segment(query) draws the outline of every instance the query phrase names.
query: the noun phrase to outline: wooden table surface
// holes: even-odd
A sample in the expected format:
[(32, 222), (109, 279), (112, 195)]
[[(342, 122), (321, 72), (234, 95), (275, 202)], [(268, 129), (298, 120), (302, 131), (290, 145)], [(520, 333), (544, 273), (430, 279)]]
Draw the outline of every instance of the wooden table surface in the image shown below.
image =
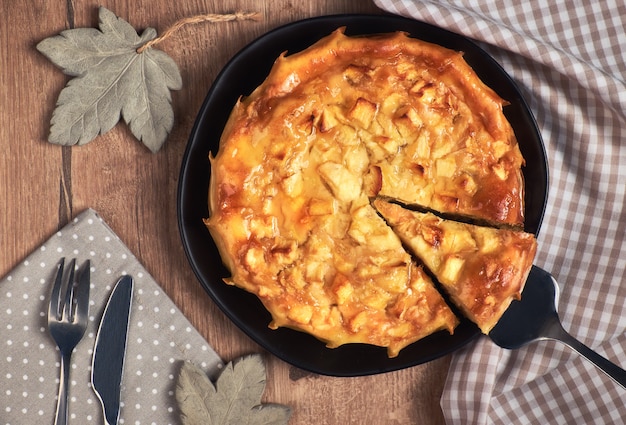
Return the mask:
[[(260, 35), (280, 25), (308, 17), (339, 13), (382, 13), (369, 0), (218, 0), (133, 0), (69, 0), (19, 1), (3, 0), (1, 4), (2, 22), (0, 26), (0, 185), (0, 276), (5, 274), (53, 233), (86, 208), (94, 208), (128, 246), (220, 356), (227, 361), (247, 353), (263, 351), (228, 320), (205, 293), (193, 274), (182, 247), (177, 225), (176, 196), (180, 165), (192, 126), (204, 98), (218, 72), (237, 51)], [(34, 48), (39, 41), (69, 28), (97, 27), (99, 5), (106, 7), (140, 31), (149, 26), (161, 33), (179, 19), (200, 14), (258, 10), (263, 18), (257, 22), (204, 23), (185, 27), (159, 45), (179, 66), (183, 80), (183, 89), (172, 93), (176, 121), (170, 137), (160, 152), (153, 154), (134, 138), (123, 122), (85, 146), (61, 147), (47, 142), (50, 120), (59, 93), (69, 79)], [(303, 372), (266, 353), (268, 380), (264, 400), (290, 405), (293, 410), (291, 424), (443, 424), (439, 401), (449, 362), (447, 357), (406, 370), (366, 377), (350, 378), (327, 377)]]

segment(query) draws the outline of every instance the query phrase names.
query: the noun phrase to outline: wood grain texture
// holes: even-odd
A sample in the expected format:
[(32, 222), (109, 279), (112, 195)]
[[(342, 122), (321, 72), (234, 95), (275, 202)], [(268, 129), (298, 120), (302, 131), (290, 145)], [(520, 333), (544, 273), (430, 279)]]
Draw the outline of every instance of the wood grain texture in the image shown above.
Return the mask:
[[(164, 0), (106, 1), (50, 0), (45, 2), (3, 1), (1, 7), (3, 22), (0, 26), (0, 164), (0, 275), (4, 275), (49, 236), (86, 208), (94, 208), (123, 240), (215, 350), (227, 361), (246, 353), (263, 351), (232, 324), (205, 294), (192, 272), (183, 251), (177, 226), (176, 199), (179, 169), (189, 134), (204, 98), (218, 72), (237, 51), (262, 34), (280, 25), (308, 17), (339, 13), (382, 13), (368, 0), (289, 1), (285, 0), (182, 0), (174, 2)], [(47, 142), (50, 119), (59, 93), (68, 79), (34, 48), (38, 42), (67, 28), (97, 26), (99, 5), (108, 8), (140, 31), (149, 26), (161, 33), (178, 19), (198, 14), (243, 11), (260, 11), (264, 19), (257, 22), (206, 23), (185, 27), (158, 46), (176, 60), (183, 78), (183, 89), (172, 94), (176, 122), (170, 138), (159, 153), (153, 154), (134, 138), (123, 123), (83, 147), (58, 147)], [(449, 362), (446, 358), (398, 372), (358, 378), (335, 378), (306, 373), (266, 353), (268, 380), (265, 400), (293, 406), (292, 424), (443, 424), (438, 402)]]

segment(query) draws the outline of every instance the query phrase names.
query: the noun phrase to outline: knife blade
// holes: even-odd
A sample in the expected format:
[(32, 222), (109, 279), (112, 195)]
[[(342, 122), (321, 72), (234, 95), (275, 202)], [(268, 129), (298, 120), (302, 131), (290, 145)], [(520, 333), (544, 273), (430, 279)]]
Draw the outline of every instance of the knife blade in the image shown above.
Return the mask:
[(92, 360), (91, 378), (92, 386), (102, 405), (106, 425), (117, 425), (120, 411), (121, 388), (128, 331), (134, 284), (132, 277), (125, 275), (119, 279), (112, 291), (103, 313), (96, 338)]

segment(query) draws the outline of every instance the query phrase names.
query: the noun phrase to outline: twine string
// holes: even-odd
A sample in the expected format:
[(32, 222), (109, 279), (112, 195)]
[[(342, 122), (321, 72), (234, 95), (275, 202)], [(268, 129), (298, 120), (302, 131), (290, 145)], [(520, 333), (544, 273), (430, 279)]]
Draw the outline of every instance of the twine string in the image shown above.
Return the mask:
[(210, 22), (214, 23), (231, 21), (254, 20), (260, 19), (260, 13), (256, 12), (238, 12), (230, 14), (211, 14), (197, 15), (181, 19), (177, 21), (160, 36), (153, 39), (140, 46), (137, 50), (137, 53), (141, 53), (145, 50), (163, 41), (168, 38), (174, 33), (184, 26), (191, 24), (195, 24), (205, 22)]

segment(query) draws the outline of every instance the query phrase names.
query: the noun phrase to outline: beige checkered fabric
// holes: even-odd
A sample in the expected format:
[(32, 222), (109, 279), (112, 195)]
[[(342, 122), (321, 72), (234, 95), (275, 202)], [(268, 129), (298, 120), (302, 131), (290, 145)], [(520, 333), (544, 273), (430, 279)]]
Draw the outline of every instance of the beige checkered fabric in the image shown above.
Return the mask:
[[(549, 1), (487, 0), (374, 0), (384, 10), (433, 24), (474, 39), (498, 61), (517, 83), (534, 113), (545, 141), (550, 170), (549, 200), (539, 239), (539, 250), (535, 263), (555, 275), (561, 290), (559, 311), (564, 327), (578, 339), (620, 365), (626, 368), (626, 211), (626, 4), (625, 0), (589, 1), (553, 0)], [(448, 424), (626, 424), (626, 392), (583, 359), (557, 342), (540, 342), (516, 351), (501, 350), (485, 337), (454, 354), (441, 403)]]

